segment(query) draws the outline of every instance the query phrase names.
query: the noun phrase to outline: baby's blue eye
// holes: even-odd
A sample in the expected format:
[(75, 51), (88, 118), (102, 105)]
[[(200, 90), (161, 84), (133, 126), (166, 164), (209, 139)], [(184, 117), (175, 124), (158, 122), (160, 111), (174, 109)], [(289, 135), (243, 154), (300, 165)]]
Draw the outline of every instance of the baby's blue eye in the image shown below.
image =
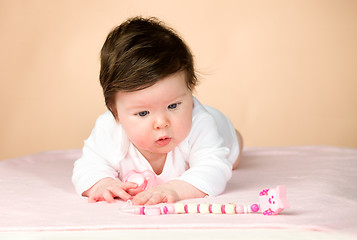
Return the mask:
[(168, 109), (173, 109), (177, 108), (178, 104), (176, 103), (172, 104), (171, 103), (168, 107)]
[(138, 116), (143, 117), (147, 115), (148, 114), (150, 113), (147, 111), (143, 111), (141, 112), (140, 112), (136, 115), (140, 115)]

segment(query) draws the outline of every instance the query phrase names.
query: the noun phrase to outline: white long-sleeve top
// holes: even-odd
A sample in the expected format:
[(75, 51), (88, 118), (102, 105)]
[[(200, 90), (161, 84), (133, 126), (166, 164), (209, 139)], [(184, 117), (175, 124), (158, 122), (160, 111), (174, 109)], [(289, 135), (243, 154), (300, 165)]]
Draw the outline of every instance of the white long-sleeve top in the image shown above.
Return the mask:
[[(192, 118), (192, 127), (187, 137), (172, 151), (167, 154), (165, 165), (161, 174), (156, 176), (157, 182), (162, 183), (175, 179), (184, 180), (203, 192), (211, 196), (215, 196), (223, 192), (227, 182), (232, 177), (232, 166), (236, 159), (239, 153), (239, 148), (235, 130), (230, 120), (220, 112), (212, 107), (204, 106), (195, 98), (193, 98), (194, 104)], [(141, 171), (149, 170), (153, 171), (150, 164), (141, 154), (130, 141), (120, 123), (116, 122), (111, 113), (108, 111), (98, 118), (90, 136), (85, 142), (82, 155), (74, 164), (72, 180), (76, 190), (80, 194), (92, 187), (97, 182), (104, 178), (109, 177), (122, 180), (126, 173), (132, 170)]]

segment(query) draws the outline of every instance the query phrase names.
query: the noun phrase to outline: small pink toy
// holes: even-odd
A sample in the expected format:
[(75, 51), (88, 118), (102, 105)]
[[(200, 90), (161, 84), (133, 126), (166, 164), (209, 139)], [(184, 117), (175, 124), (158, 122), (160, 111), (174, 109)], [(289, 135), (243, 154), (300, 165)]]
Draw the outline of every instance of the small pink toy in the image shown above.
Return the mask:
[(284, 208), (288, 208), (289, 204), (286, 197), (286, 190), (285, 186), (277, 186), (277, 188), (275, 189), (266, 189), (261, 191), (259, 195), (260, 208), (261, 210), (264, 215), (275, 215), (280, 213)]
[(260, 192), (259, 197), (259, 204), (245, 205), (238, 204), (232, 203), (225, 204), (215, 203), (203, 203), (199, 204), (193, 203), (188, 203), (162, 204), (150, 206), (133, 206), (129, 200), (130, 207), (125, 206), (119, 210), (123, 211), (121, 212), (132, 213), (142, 215), (150, 215), (181, 214), (187, 213), (188, 214), (213, 214), (232, 214), (255, 213), (260, 213), (267, 216), (279, 214), (284, 208), (289, 208), (289, 204), (286, 197), (286, 190), (285, 186), (278, 186), (274, 189), (265, 189)]
[(140, 191), (146, 190), (152, 187), (156, 184), (156, 175), (151, 171), (147, 170), (142, 172), (138, 172), (134, 170), (130, 171), (125, 175), (125, 176), (123, 180), (125, 182), (133, 182), (138, 184), (138, 189), (140, 189)]

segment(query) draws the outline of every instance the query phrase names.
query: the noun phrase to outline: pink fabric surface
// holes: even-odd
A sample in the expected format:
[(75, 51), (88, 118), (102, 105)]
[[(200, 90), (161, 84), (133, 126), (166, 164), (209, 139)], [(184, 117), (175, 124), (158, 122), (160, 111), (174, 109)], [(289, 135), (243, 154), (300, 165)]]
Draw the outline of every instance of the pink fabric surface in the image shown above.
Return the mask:
[(121, 213), (119, 209), (124, 203), (119, 201), (113, 204), (108, 204), (103, 202), (92, 204), (87, 203), (87, 199), (76, 196), (71, 181), (73, 162), (80, 154), (80, 150), (54, 151), (41, 153), (0, 162), (0, 231), (43, 230), (137, 229), (222, 228), (275, 228), (312, 230), (323, 231), (339, 231), (345, 233), (357, 234), (357, 176), (357, 149), (353, 149), (330, 147), (310, 147), (246, 148), (239, 168), (235, 171), (224, 193), (219, 197), (189, 200), (183, 202), (231, 203), (251, 204), (258, 202), (259, 190), (280, 185), (287, 185), (287, 196), (291, 207), (276, 216), (264, 216), (259, 214), (223, 215), (181, 214), (154, 216), (144, 216)]

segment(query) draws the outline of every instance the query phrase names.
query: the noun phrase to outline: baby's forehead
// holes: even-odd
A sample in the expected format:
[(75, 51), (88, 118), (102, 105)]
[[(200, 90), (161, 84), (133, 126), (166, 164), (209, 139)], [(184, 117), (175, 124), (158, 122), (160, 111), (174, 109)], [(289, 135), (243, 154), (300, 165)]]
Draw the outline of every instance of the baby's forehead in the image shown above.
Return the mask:
[(185, 78), (185, 74), (180, 72), (176, 74), (171, 75), (159, 81), (153, 85), (149, 87), (137, 91), (125, 92), (120, 91), (116, 93), (116, 101), (123, 102), (125, 101), (124, 105), (141, 105), (148, 105), (149, 103), (156, 104), (165, 103), (169, 103), (177, 100), (191, 94), (190, 90), (187, 86)]

